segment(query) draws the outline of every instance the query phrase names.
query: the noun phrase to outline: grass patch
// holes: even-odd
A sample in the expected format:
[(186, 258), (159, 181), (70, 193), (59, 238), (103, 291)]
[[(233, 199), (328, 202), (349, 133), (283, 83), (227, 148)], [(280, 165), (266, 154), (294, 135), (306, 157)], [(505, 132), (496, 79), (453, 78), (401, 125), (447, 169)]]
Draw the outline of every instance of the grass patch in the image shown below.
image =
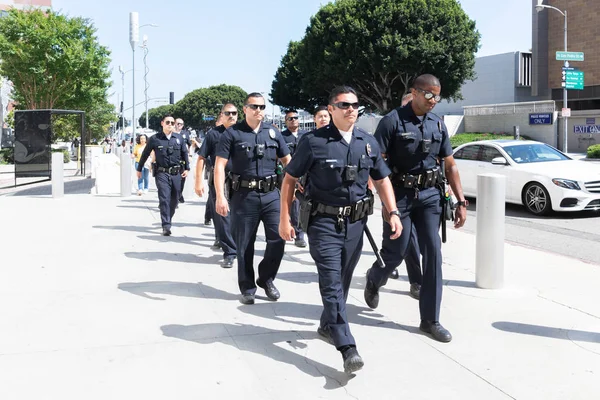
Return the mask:
[[(515, 139), (512, 133), (461, 133), (457, 134), (450, 138), (450, 141), (453, 148), (463, 144), (476, 141), (489, 140)], [(529, 138), (525, 136), (521, 135), (519, 140), (529, 140)]]

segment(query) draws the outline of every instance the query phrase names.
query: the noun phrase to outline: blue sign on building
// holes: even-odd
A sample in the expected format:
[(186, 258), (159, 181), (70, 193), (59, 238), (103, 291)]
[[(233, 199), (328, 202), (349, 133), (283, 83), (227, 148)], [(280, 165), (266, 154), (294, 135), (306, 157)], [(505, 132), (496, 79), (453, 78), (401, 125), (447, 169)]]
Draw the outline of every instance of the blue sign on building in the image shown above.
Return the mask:
[(574, 128), (574, 133), (577, 134), (600, 134), (600, 125), (575, 125)]
[(552, 123), (552, 113), (530, 113), (529, 116), (529, 124), (532, 125), (551, 125)]
[(595, 120), (597, 119), (593, 118), (586, 118), (586, 125), (595, 125)]

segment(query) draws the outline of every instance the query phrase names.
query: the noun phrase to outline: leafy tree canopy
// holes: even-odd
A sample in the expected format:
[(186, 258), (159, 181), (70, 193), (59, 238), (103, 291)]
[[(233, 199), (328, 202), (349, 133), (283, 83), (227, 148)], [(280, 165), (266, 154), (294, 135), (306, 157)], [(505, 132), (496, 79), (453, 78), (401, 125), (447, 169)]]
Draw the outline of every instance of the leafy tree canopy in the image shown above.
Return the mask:
[[(172, 114), (175, 106), (170, 104), (164, 105), (154, 108), (148, 110), (148, 114), (149, 116), (148, 120), (150, 129), (152, 129), (158, 132), (162, 131), (161, 122), (164, 115), (168, 114)], [(146, 120), (145, 111), (139, 119), (139, 125), (145, 127)]]
[(277, 71), (272, 86), (271, 96), (276, 104), (302, 108), (313, 107), (323, 103), (328, 93), (335, 85), (346, 84), (353, 86), (359, 93), (360, 100), (381, 112), (385, 112), (399, 105), (402, 95), (407, 92), (416, 77), (424, 73), (436, 75), (442, 83), (442, 97), (449, 99), (461, 99), (460, 88), (465, 81), (474, 79), (475, 54), (478, 48), (480, 36), (473, 21), (468, 18), (457, 0), (339, 0), (322, 7), (312, 19), (301, 42), (292, 42)]

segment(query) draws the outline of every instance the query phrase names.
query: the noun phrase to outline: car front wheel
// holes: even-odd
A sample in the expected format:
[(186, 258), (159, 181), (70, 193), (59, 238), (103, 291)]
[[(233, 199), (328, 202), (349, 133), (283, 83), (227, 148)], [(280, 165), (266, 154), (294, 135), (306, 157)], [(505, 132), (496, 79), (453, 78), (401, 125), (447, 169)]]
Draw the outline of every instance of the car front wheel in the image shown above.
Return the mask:
[(524, 190), (523, 197), (523, 202), (528, 211), (536, 215), (547, 215), (552, 209), (550, 196), (548, 192), (544, 186), (536, 182), (532, 182), (527, 185)]

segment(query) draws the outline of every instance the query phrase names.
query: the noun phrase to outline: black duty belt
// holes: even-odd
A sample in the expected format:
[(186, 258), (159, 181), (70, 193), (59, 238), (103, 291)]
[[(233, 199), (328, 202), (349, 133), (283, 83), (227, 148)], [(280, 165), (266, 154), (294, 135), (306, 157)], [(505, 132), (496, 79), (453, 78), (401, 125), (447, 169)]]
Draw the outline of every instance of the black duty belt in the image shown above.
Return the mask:
[(272, 175), (267, 177), (255, 179), (243, 179), (238, 175), (232, 173), (232, 188), (235, 192), (242, 188), (253, 190), (261, 192), (266, 193), (270, 192), (274, 190), (278, 187), (278, 175)]
[(164, 172), (168, 173), (172, 175), (176, 175), (180, 172), (181, 168), (180, 166), (164, 167), (159, 166), (157, 169), (160, 172)]
[(413, 175), (406, 173), (393, 173), (390, 178), (393, 185), (397, 187), (401, 187), (411, 189), (413, 188), (418, 189), (425, 189), (433, 187), (439, 183), (443, 183), (443, 176), (439, 168), (436, 168), (417, 175)]
[(345, 218), (350, 218), (351, 222), (355, 222), (363, 219), (364, 217), (373, 213), (374, 197), (371, 192), (369, 196), (349, 206), (332, 206), (321, 203), (314, 204), (313, 209), (313, 214), (322, 214), (336, 216), (338, 220), (338, 223), (342, 228)]

